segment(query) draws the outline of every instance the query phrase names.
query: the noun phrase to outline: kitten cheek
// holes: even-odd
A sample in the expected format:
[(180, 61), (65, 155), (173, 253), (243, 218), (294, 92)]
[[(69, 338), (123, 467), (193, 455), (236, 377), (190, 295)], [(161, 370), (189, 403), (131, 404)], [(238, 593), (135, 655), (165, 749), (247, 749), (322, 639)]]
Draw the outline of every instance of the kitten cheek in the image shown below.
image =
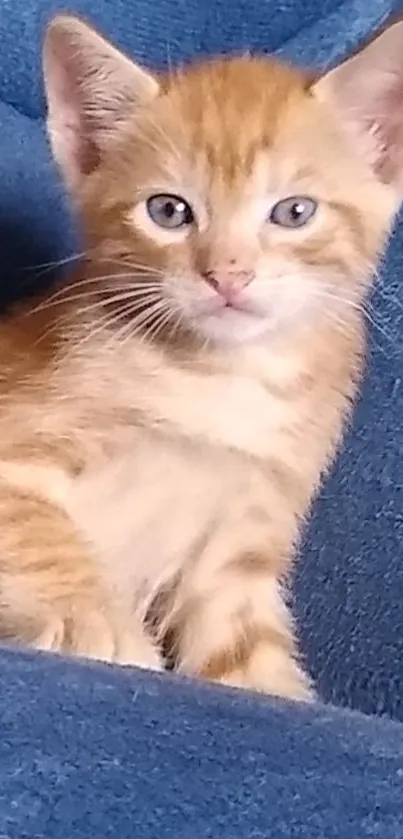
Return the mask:
[(264, 319), (270, 322), (277, 331), (297, 324), (309, 317), (309, 313), (315, 309), (314, 294), (312, 283), (306, 282), (302, 276), (284, 272), (283, 276), (271, 278), (256, 284), (255, 288), (251, 289), (250, 302), (254, 309)]
[(189, 237), (190, 231), (189, 226), (175, 229), (169, 229), (161, 227), (154, 223), (148, 214), (145, 202), (141, 202), (128, 211), (126, 218), (127, 224), (134, 230), (138, 232), (144, 237), (151, 241), (156, 245), (162, 247), (177, 245), (182, 243)]

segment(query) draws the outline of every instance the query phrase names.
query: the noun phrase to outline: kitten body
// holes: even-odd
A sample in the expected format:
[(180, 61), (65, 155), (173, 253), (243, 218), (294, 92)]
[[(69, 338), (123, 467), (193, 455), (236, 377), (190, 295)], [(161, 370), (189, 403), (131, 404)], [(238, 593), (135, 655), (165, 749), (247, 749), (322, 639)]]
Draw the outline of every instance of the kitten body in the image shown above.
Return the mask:
[[(2, 595), (4, 629), (23, 638), (26, 619), (34, 628), (34, 643), (45, 633), (45, 645), (97, 656), (140, 663), (136, 637), (133, 651), (127, 639), (134, 613), (143, 623), (157, 598), (159, 613), (155, 624), (159, 637), (174, 633), (181, 653), (177, 663), (185, 672), (210, 673), (273, 692), (297, 695), (306, 693), (304, 680), (291, 658), (291, 628), (282, 599), (281, 587), (297, 534), (299, 518), (304, 514), (330, 449), (339, 437), (341, 410), (353, 386), (346, 358), (346, 344), (325, 364), (319, 340), (308, 352), (264, 352), (251, 348), (237, 363), (229, 365), (218, 356), (199, 368), (178, 363), (156, 347), (144, 347), (140, 341), (115, 351), (92, 341), (67, 360), (62, 357), (53, 370), (44, 369), (45, 381), (37, 382), (30, 367), (28, 387), (15, 404), (15, 391), (7, 411), (3, 405), (0, 473), (5, 490), (1, 510)], [(123, 643), (97, 631), (82, 651), (80, 635), (69, 643), (59, 621), (66, 623), (77, 609), (84, 623), (94, 587), (101, 588), (122, 623)], [(73, 533), (49, 529), (48, 516), (42, 517), (25, 543), (19, 543), (31, 519), (24, 511), (30, 493), (67, 514)], [(249, 645), (272, 649), (251, 675), (239, 672), (251, 656)], [(91, 573), (81, 555), (82, 543), (91, 558)], [(40, 555), (50, 554), (48, 561), (35, 560), (38, 547)], [(349, 335), (348, 354), (358, 349)], [(55, 637), (48, 633), (48, 620), (54, 627)], [(63, 574), (59, 552), (67, 565)], [(147, 652), (145, 664), (154, 661)], [(101, 613), (110, 612), (102, 602)]]
[[(282, 590), (304, 515), (338, 444), (363, 365), (363, 300), (398, 203), (396, 179), (381, 177), (378, 146), (366, 138), (369, 153), (361, 159), (354, 147), (355, 127), (342, 132), (329, 104), (334, 102), (324, 81), (314, 88), (301, 73), (263, 59), (238, 59), (213, 62), (156, 82), (79, 21), (61, 18), (52, 27), (45, 56), (51, 131), (55, 152), (82, 216), (88, 253), (77, 275), (51, 297), (13, 314), (2, 326), (0, 338), (0, 635), (38, 647), (159, 668), (164, 646), (179, 671), (294, 698), (310, 699), (312, 687), (299, 662)], [(311, 223), (297, 229), (261, 222), (262, 206), (275, 206), (289, 196), (313, 196), (319, 209)], [(185, 228), (161, 227), (146, 211), (149, 196), (177, 196), (196, 216)], [(97, 87), (96, 66), (104, 88)]]

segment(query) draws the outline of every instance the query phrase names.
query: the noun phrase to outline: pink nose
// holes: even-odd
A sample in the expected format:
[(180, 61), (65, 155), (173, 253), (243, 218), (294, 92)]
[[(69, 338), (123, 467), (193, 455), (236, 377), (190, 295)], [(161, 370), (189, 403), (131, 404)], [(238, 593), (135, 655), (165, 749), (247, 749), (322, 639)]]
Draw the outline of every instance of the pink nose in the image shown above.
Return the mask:
[(218, 269), (209, 269), (204, 271), (202, 275), (205, 281), (221, 296), (229, 303), (236, 299), (240, 292), (253, 281), (255, 274), (252, 270), (229, 268), (220, 268)]

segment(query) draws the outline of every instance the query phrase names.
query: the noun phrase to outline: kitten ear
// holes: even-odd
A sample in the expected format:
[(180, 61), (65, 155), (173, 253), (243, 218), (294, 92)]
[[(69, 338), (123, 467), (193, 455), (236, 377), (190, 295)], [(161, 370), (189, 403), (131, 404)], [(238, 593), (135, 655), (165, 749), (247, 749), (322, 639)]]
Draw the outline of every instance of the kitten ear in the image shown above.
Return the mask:
[(403, 186), (403, 21), (399, 21), (387, 29), (358, 53), (322, 77), (313, 88), (320, 99), (325, 100), (336, 110), (336, 115), (350, 132), (359, 155), (365, 155), (369, 163), (381, 181), (397, 188), (402, 192)]
[(46, 34), (43, 52), (43, 70), (48, 109), (47, 125), (54, 156), (61, 168), (69, 187), (74, 190), (82, 182), (83, 178), (97, 167), (104, 153), (115, 139), (127, 119), (158, 94), (159, 86), (154, 78), (131, 61), (92, 29), (78, 18), (62, 15), (55, 18), (50, 24)]

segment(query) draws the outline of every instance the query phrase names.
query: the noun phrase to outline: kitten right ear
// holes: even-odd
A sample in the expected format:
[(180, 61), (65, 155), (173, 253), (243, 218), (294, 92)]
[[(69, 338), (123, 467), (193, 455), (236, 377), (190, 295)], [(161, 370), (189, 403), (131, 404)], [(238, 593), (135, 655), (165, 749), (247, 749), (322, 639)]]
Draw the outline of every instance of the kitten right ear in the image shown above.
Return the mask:
[(74, 191), (80, 184), (85, 176), (96, 169), (105, 152), (115, 140), (125, 122), (143, 105), (150, 101), (158, 94), (159, 86), (156, 79), (131, 61), (90, 27), (77, 18), (63, 15), (55, 18), (48, 27), (43, 50), (43, 70), (48, 109), (47, 125), (54, 156), (62, 170), (68, 187)]
[(370, 165), (382, 182), (396, 188), (401, 199), (403, 192), (403, 20), (399, 20), (376, 37), (363, 49), (326, 74), (312, 88), (320, 98), (330, 103), (340, 123), (348, 129), (356, 150)]

